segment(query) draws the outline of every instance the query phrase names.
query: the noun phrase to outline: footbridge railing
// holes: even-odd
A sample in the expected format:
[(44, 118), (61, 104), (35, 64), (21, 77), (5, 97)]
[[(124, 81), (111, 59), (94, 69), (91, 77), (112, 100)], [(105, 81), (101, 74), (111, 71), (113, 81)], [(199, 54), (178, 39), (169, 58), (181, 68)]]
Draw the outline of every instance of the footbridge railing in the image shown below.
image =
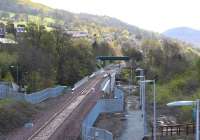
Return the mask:
[(82, 140), (113, 140), (113, 136), (112, 133), (106, 130), (93, 127), (94, 124), (98, 117), (101, 113), (107, 113), (122, 112), (123, 110), (124, 102), (124, 98), (123, 91), (117, 88), (115, 88), (114, 95), (115, 93), (115, 98), (113, 99), (104, 99), (98, 100), (96, 105), (93, 108), (88, 114), (84, 120), (82, 124)]

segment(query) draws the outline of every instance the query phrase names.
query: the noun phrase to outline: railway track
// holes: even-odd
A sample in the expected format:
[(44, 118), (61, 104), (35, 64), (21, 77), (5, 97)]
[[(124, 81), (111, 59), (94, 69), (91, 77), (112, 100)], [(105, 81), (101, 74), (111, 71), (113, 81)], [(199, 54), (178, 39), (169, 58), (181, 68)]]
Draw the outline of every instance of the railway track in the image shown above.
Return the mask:
[(97, 77), (94, 81), (90, 82), (86, 87), (79, 91), (80, 90), (75, 91), (72, 95), (74, 96), (72, 96), (66, 100), (66, 104), (62, 105), (64, 106), (59, 110), (47, 121), (33, 134), (26, 140), (48, 140), (56, 131), (63, 122), (70, 116), (73, 111), (84, 99), (91, 91), (92, 93), (92, 88), (93, 88), (100, 82), (101, 78), (102, 77)]

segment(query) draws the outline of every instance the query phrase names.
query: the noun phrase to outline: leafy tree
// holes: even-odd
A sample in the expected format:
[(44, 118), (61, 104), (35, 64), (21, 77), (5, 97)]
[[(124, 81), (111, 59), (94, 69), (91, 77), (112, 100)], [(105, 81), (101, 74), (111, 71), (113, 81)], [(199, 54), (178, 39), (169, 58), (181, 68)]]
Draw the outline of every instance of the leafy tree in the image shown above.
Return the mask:
[(6, 25), (6, 31), (9, 33), (13, 33), (11, 34), (15, 35), (15, 31), (14, 24), (12, 21), (8, 21)]

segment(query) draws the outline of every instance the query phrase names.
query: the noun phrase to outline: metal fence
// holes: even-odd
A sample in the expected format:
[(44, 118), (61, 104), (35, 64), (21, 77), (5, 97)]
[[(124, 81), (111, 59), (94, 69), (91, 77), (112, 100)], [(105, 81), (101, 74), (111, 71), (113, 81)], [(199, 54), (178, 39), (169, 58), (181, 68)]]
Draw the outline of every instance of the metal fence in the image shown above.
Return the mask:
[(84, 84), (84, 83), (88, 81), (89, 77), (87, 76), (85, 77), (79, 81), (74, 84), (74, 89), (78, 88), (79, 87)]
[[(101, 84), (101, 90), (106, 93), (109, 93), (110, 91), (110, 79), (108, 76)], [(114, 90), (115, 80), (115, 74), (117, 73), (113, 73), (111, 76), (111, 90), (113, 91)]]
[(114, 92), (115, 96), (115, 99), (103, 99), (99, 100), (95, 106), (93, 108), (88, 114), (84, 120), (82, 126), (82, 140), (113, 140), (113, 136), (112, 133), (106, 130), (102, 129), (100, 129), (93, 127), (93, 125), (98, 117), (101, 113), (110, 113), (119, 112), (123, 111), (124, 102), (124, 98), (123, 91), (117, 88), (116, 87)]
[(56, 97), (62, 94), (63, 94), (64, 90), (68, 87), (64, 86), (58, 86), (54, 88), (49, 88), (41, 91), (30, 94), (24, 94), (24, 97), (25, 101), (26, 101), (33, 104), (39, 103), (49, 98)]
[(86, 136), (81, 139), (86, 140), (112, 140), (113, 138), (113, 137), (112, 133), (104, 129), (101, 129), (93, 127), (87, 127), (87, 129), (82, 129), (87, 131), (88, 129), (89, 131), (87, 132), (83, 132), (86, 134), (88, 134), (83, 136)]
[(12, 91), (12, 87), (10, 83), (6, 82), (0, 82), (0, 99), (6, 98), (10, 95), (8, 94), (11, 94), (13, 90)]

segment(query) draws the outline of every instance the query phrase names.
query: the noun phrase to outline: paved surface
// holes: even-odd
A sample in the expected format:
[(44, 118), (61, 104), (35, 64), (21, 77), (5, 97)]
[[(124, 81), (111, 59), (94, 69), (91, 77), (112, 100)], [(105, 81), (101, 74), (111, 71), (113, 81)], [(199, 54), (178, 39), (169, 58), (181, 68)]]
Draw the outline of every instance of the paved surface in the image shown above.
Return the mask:
[(127, 121), (125, 128), (118, 140), (142, 140), (144, 132), (143, 131), (143, 126), (142, 111), (139, 110), (138, 107), (139, 109), (139, 104), (137, 98), (138, 97), (133, 96), (129, 96), (127, 99), (127, 105), (126, 107), (127, 113), (126, 117)]

